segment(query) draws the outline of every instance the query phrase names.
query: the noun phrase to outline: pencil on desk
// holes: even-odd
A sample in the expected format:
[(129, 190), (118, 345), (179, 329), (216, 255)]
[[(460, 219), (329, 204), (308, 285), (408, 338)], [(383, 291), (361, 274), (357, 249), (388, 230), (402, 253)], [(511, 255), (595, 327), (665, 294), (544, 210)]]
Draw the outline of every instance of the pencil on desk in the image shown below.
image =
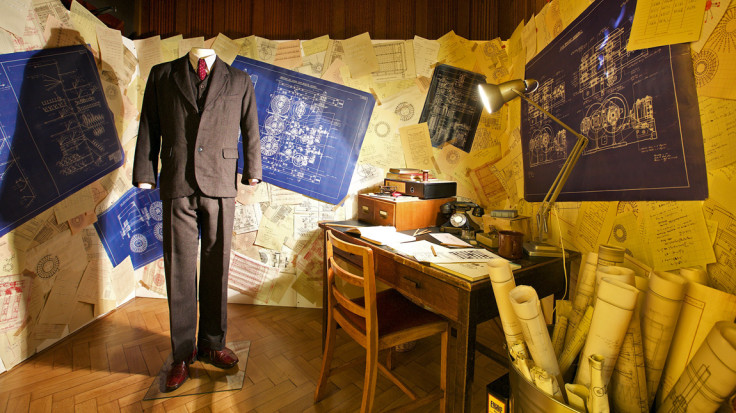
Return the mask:
[(441, 243), (440, 245), (444, 246), (455, 247), (463, 247), (465, 248), (469, 246), (461, 244), (445, 243)]
[(435, 256), (436, 258), (437, 254), (433, 246), (431, 246), (431, 250), (434, 256)]
[(431, 230), (427, 229), (421, 230), (417, 229), (414, 234), (413, 236), (418, 236), (423, 235), (429, 233), (431, 233)]

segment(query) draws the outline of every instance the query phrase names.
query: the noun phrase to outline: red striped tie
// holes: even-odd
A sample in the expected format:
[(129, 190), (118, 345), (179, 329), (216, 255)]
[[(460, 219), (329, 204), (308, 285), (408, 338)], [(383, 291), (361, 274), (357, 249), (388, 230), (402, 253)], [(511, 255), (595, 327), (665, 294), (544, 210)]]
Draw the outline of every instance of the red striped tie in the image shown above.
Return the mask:
[(198, 76), (200, 80), (204, 80), (207, 75), (207, 66), (205, 60), (201, 57), (198, 62), (198, 71), (197, 69)]

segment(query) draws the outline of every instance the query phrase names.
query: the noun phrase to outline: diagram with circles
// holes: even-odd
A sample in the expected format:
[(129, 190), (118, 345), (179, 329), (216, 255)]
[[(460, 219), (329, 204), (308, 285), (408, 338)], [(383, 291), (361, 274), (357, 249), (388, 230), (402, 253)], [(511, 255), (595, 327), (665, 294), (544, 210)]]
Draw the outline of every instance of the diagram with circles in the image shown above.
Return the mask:
[[(636, 3), (629, 0), (597, 0), (527, 64), (525, 78), (539, 81), (539, 87), (527, 97), (576, 131), (588, 138), (588, 143), (558, 198), (564, 201), (598, 200), (703, 199), (707, 192), (702, 135), (699, 122), (688, 122), (699, 117), (692, 64), (688, 46), (674, 45), (631, 51), (626, 49)], [(522, 101), (522, 146), (524, 155), (525, 199), (541, 202), (579, 138), (526, 101)]]
[(0, 189), (0, 236), (82, 188), (122, 165), (123, 153), (115, 128), (113, 117), (108, 107), (93, 56), (83, 45), (63, 48), (0, 55)]
[(133, 188), (128, 191), (111, 207), (106, 211), (98, 216), (98, 220), (94, 225), (105, 249), (112, 263), (116, 266), (130, 255), (134, 269), (139, 268), (162, 257), (163, 227), (163, 214), (162, 203), (159, 197), (159, 190), (146, 190)]
[[(251, 76), (256, 93), (264, 181), (330, 203), (339, 203), (347, 194), (361, 145), (366, 132), (375, 101), (370, 94), (265, 63), (238, 56), (232, 66), (245, 71)], [(242, 171), (242, 159), (238, 169)]]

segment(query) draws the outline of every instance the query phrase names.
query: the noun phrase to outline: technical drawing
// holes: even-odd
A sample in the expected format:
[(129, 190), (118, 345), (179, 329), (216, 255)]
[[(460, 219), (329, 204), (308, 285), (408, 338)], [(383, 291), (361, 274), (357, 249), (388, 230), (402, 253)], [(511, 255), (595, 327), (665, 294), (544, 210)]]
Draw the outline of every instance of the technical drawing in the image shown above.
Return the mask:
[[(375, 101), (370, 94), (261, 62), (238, 56), (232, 66), (246, 71), (254, 82), (258, 111), (264, 181), (330, 203), (338, 203), (346, 196), (363, 139), (366, 132)], [(239, 164), (239, 171), (242, 171), (242, 159)]]
[(719, 61), (717, 53), (709, 49), (702, 49), (701, 51), (693, 55), (693, 66), (696, 83), (698, 87), (703, 87), (709, 84), (715, 77), (719, 68)]
[(485, 82), (485, 76), (472, 72), (446, 65), (440, 65), (435, 69), (422, 113), (419, 122), (427, 122), (433, 147), (439, 147), (448, 142), (468, 153), (471, 150), (476, 131), (483, 109), (477, 89), (478, 85)]
[(707, 43), (709, 47), (721, 52), (728, 53), (732, 53), (736, 52), (736, 31), (733, 29), (736, 24), (736, 8), (730, 6), (725, 12), (719, 23), (713, 31), (710, 36)]
[(0, 55), (0, 189), (0, 236), (123, 164), (123, 152), (115, 129), (113, 116), (108, 107), (94, 59), (86, 47), (81, 45), (69, 47)]
[(159, 197), (159, 190), (146, 190), (133, 188), (128, 191), (111, 207), (106, 211), (98, 216), (98, 221), (94, 224), (101, 241), (112, 263), (116, 266), (130, 255), (134, 269), (139, 268), (162, 257), (163, 256), (162, 245), (163, 240), (162, 203)]
[[(554, 116), (589, 139), (583, 153), (558, 198), (562, 201), (669, 199), (704, 199), (706, 179), (700, 123), (682, 120), (697, 117), (697, 106), (690, 103), (697, 99), (688, 45), (671, 45), (632, 51), (626, 50), (636, 3), (630, 0), (596, 0), (527, 64), (524, 77), (539, 81), (539, 87), (527, 96)], [(578, 138), (526, 101), (522, 101), (522, 147), (525, 179), (524, 198), (532, 202), (542, 201)], [(718, 63), (704, 54), (695, 69), (699, 84), (707, 81)]]

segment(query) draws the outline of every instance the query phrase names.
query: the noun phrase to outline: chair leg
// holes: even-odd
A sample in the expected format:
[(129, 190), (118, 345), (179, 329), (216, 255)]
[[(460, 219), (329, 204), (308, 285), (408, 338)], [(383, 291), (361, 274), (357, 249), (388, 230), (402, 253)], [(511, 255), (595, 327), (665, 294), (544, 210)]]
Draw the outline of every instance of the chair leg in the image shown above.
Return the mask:
[(443, 413), (449, 411), (450, 404), (447, 379), (448, 377), (448, 369), (447, 371), (448, 360), (447, 360), (449, 351), (448, 350), (450, 330), (449, 324), (447, 328), (441, 335), (441, 362), (440, 383), (440, 387), (443, 393), (443, 396), (440, 402), (440, 412)]
[(387, 351), (386, 357), (386, 361), (385, 365), (386, 367), (389, 371), (393, 370), (393, 354), (394, 352), (393, 347), (389, 347)]
[(369, 413), (372, 411), (375, 394), (378, 370), (378, 353), (377, 349), (378, 347), (377, 343), (371, 343), (369, 338), (368, 344), (366, 347), (366, 365), (364, 383), (363, 396), (362, 400), (361, 413)]
[(330, 373), (330, 369), (336, 338), (336, 323), (331, 314), (328, 314), (328, 321), (327, 334), (320, 375), (315, 392), (314, 401), (317, 402), (322, 399), (325, 386), (328, 380)]

